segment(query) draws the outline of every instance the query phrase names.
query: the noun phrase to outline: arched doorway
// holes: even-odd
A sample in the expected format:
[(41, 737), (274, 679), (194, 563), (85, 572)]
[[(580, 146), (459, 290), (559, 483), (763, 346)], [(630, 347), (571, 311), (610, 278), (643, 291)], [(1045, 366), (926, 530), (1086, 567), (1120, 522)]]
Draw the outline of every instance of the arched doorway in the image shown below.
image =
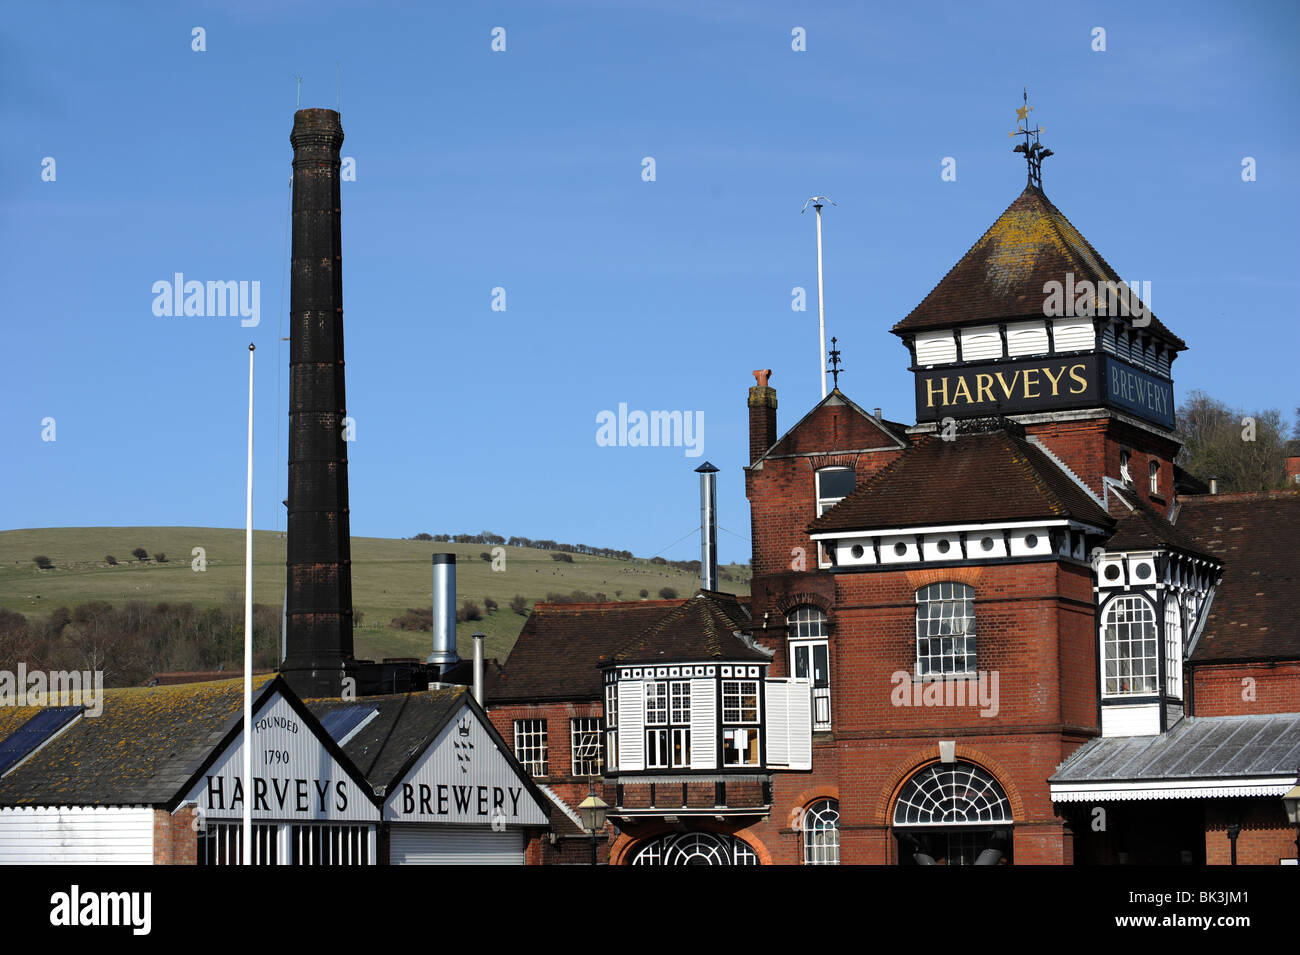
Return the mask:
[(909, 779), (900, 792), (894, 809), (893, 824), (900, 864), (992, 865), (1010, 863), (1012, 858), (1012, 814), (1005, 792), (991, 774), (973, 763), (958, 761), (953, 763), (938, 763), (922, 768)]
[(651, 839), (631, 851), (631, 865), (758, 865), (759, 861), (754, 849), (745, 841), (733, 836), (707, 832), (692, 832), (688, 833), (671, 833)]

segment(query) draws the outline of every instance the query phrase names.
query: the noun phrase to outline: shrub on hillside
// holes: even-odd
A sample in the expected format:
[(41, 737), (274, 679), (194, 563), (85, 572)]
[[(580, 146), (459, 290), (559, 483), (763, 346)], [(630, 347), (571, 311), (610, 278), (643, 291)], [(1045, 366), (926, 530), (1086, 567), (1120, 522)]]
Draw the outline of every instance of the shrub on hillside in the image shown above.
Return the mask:
[(497, 601), (490, 597), (484, 597), (484, 607), (487, 613), (493, 613), (500, 607)]
[(432, 535), (424, 531), (413, 536), (412, 540), (423, 541), (433, 541), (434, 539)]
[(149, 556), (147, 551), (141, 547), (137, 547), (132, 551), (132, 555), (137, 559), (141, 561), (147, 560)]
[(643, 587), (639, 592), (640, 598), (644, 599), (648, 597), (649, 591)]
[(391, 621), (391, 626), (401, 630), (412, 631), (428, 631), (432, 629), (432, 610), (428, 608), (409, 608), (404, 615)]
[(676, 599), (678, 595), (676, 590), (671, 587), (662, 587), (658, 593), (660, 598), (666, 600)]
[(664, 557), (656, 556), (650, 559), (650, 563), (658, 565), (663, 565), (667, 563), (667, 561)]
[(117, 559), (112, 555), (107, 555), (104, 560), (111, 566), (116, 566), (118, 563)]
[(521, 615), (527, 615), (528, 611), (527, 600), (521, 595), (515, 595), (511, 600), (509, 605), (511, 610)]
[(461, 622), (482, 620), (482, 613), (478, 605), (471, 601), (464, 601), (460, 609), (457, 614), (457, 620)]
[(164, 552), (160, 552), (154, 555), (154, 560), (158, 563), (162, 563), (167, 562), (167, 558)]
[(559, 562), (566, 562), (570, 563), (574, 562), (571, 554), (560, 552), (551, 552), (551, 560)]
[(45, 570), (54, 568), (54, 566), (51, 559), (47, 556), (43, 555), (36, 555), (33, 559), (39, 569)]
[(485, 562), (491, 562), (492, 558), (491, 554), (488, 552), (480, 552), (480, 558)]

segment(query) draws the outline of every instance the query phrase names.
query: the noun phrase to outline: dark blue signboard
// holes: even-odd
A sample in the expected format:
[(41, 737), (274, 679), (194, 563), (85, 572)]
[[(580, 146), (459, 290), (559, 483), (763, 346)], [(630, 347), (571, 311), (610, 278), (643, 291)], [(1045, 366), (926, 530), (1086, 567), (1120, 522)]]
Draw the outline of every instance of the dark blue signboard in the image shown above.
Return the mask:
[(1129, 411), (1144, 419), (1161, 425), (1171, 430), (1174, 426), (1174, 410), (1172, 384), (1107, 354), (1104, 358), (1103, 370), (1105, 375), (1107, 404)]

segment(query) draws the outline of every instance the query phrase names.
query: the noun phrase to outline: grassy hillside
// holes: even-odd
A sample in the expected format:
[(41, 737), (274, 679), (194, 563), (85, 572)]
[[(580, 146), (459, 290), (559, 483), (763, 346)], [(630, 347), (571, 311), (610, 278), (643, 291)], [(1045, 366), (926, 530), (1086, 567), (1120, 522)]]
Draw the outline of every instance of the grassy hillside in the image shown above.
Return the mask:
[[(431, 553), (443, 551), (457, 553), (458, 601), (472, 600), (482, 608), (485, 597), (495, 598), (501, 609), (457, 628), (462, 657), (472, 654), (471, 632), (482, 630), (487, 636), (487, 654), (504, 660), (525, 619), (509, 609), (510, 598), (519, 593), (531, 604), (553, 591), (604, 592), (610, 600), (634, 601), (643, 587), (654, 599), (662, 586), (674, 587), (682, 597), (698, 590), (698, 576), (640, 559), (629, 561), (574, 554), (572, 564), (553, 560), (549, 551), (507, 546), (505, 571), (494, 572), (479, 556), (492, 546), (367, 538), (352, 538), (354, 609), (364, 614), (355, 636), (358, 657), (428, 656), (430, 634), (393, 629), (389, 622), (411, 608), (428, 608), (431, 600)], [(0, 607), (44, 618), (52, 609), (92, 600), (191, 603), (201, 607), (243, 602), (244, 532), (240, 529), (144, 527), (136, 528), (59, 528), (0, 531)], [(273, 531), (254, 533), (254, 601), (278, 607), (282, 601), (285, 582), (285, 540)], [(721, 582), (724, 590), (748, 594), (749, 567), (727, 567), (737, 580)], [(206, 569), (200, 573), (192, 568), (194, 547), (205, 549)], [(38, 555), (49, 556), (55, 568), (40, 571), (32, 559)], [(130, 552), (142, 546), (151, 556), (147, 562), (137, 561)], [(160, 565), (151, 557), (161, 551), (168, 560)], [(118, 566), (108, 565), (106, 555), (117, 557)]]

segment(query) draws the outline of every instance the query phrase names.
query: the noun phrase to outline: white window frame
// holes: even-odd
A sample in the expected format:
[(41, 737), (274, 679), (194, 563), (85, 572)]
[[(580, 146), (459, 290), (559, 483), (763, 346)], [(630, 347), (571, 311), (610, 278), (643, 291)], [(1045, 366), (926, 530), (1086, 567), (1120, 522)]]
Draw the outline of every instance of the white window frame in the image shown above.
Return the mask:
[(546, 719), (533, 718), (514, 720), (514, 743), (515, 755), (525, 770), (535, 777), (544, 777), (548, 775), (548, 731)]
[[(916, 669), (915, 676), (919, 679), (975, 676), (977, 672), (978, 660), (977, 615), (975, 611), (976, 590), (973, 586), (954, 581), (939, 581), (916, 590), (916, 636), (915, 651)], [(926, 643), (926, 653), (922, 653), (922, 640), (929, 641), (954, 640), (954, 652), (949, 655), (941, 650), (939, 654), (932, 653), (933, 643)], [(930, 632), (937, 629), (941, 631), (943, 622), (953, 625), (959, 618), (962, 622), (962, 630), (950, 633)], [(933, 605), (943, 605), (954, 610), (954, 614), (947, 614), (941, 609), (938, 616), (932, 615), (928, 608)], [(963, 611), (958, 619), (955, 610), (960, 603)], [(950, 656), (953, 669), (945, 669)], [(963, 612), (967, 603), (970, 607), (970, 615)], [(958, 659), (965, 664), (963, 668), (957, 669)], [(957, 641), (961, 641), (960, 652), (957, 652)], [(939, 664), (939, 669), (933, 668), (935, 659)]]
[(691, 768), (691, 680), (657, 680), (645, 682), (645, 769)]
[(839, 865), (839, 802), (832, 799), (821, 799), (808, 806), (801, 816), (800, 825), (802, 831), (803, 865)]
[[(744, 732), (747, 744), (750, 732), (759, 740), (762, 711), (758, 679), (723, 679), (721, 688), (723, 735), (724, 739), (723, 766), (759, 766), (761, 761), (761, 739), (758, 746), (752, 748), (747, 745), (742, 749), (728, 744), (734, 738), (736, 733)], [(752, 718), (747, 718), (752, 711), (745, 704), (745, 699), (752, 694), (753, 699)], [(745, 758), (732, 760), (731, 755), (736, 752), (745, 753)], [(752, 686), (752, 692), (746, 689)]]
[[(1138, 594), (1116, 596), (1106, 604), (1101, 625), (1101, 672), (1102, 694), (1104, 698), (1145, 697), (1154, 696), (1159, 693), (1158, 663), (1160, 651), (1160, 640), (1156, 628), (1155, 609), (1149, 601)], [(1139, 688), (1123, 690), (1111, 689), (1112, 684), (1117, 687), (1125, 680), (1139, 682)], [(1150, 653), (1143, 647), (1138, 655), (1132, 652), (1135, 643), (1151, 643)], [(1150, 627), (1147, 633), (1135, 638), (1133, 634), (1133, 627)], [(1113, 660), (1115, 664), (1113, 676), (1107, 674)], [(1134, 664), (1142, 664), (1138, 673), (1134, 674)], [(1128, 650), (1127, 655), (1119, 656), (1120, 649)], [(1122, 613), (1126, 619), (1115, 619)], [(1132, 614), (1137, 614), (1139, 619), (1132, 619)]]
[(1165, 691), (1167, 696), (1178, 699), (1183, 696), (1182, 681), (1183, 647), (1181, 607), (1177, 597), (1170, 595), (1165, 601), (1165, 640), (1166, 672)]
[[(848, 466), (836, 465), (816, 469), (815, 474), (815, 484), (816, 516), (819, 517), (836, 504), (843, 500), (846, 495), (835, 497), (823, 497), (821, 486), (823, 474), (834, 471), (847, 471), (854, 475), (854, 491), (857, 486), (857, 478), (855, 469)], [(830, 567), (830, 559), (826, 548), (820, 541), (817, 545), (818, 551), (818, 562), (820, 567)]]
[[(571, 763), (573, 776), (602, 776), (604, 763), (601, 741), (604, 735), (601, 718), (597, 717), (572, 717), (570, 723)], [(585, 738), (585, 745), (590, 746), (594, 740), (595, 751), (594, 756), (584, 756), (580, 754), (579, 737)]]
[[(827, 617), (824, 611), (814, 605), (802, 605), (792, 609), (787, 617), (788, 641), (788, 666), (790, 675), (808, 679), (813, 685), (813, 699), (814, 731), (827, 731), (831, 729), (831, 691), (829, 677), (829, 634)], [(813, 671), (818, 647), (825, 648), (827, 663), (827, 686), (816, 687)], [(798, 650), (807, 648), (810, 664), (810, 672), (806, 674), (796, 673), (796, 661)]]
[(618, 696), (616, 683), (609, 683), (606, 687), (605, 695), (606, 755), (608, 766), (618, 767)]
[(1159, 495), (1159, 476), (1160, 470), (1158, 462), (1153, 460), (1149, 465), (1150, 493), (1153, 495)]

